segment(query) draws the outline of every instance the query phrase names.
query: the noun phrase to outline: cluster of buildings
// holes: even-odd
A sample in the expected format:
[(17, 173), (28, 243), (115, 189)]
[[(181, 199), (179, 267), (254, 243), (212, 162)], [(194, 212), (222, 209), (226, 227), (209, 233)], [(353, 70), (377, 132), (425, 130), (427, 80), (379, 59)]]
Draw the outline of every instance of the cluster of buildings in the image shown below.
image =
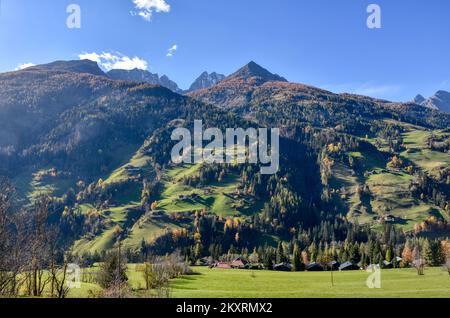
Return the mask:
[[(325, 271), (345, 271), (356, 270), (381, 268), (387, 269), (391, 269), (395, 267), (394, 262), (384, 261), (381, 265), (369, 265), (366, 269), (360, 264), (355, 264), (351, 262), (340, 263), (336, 261), (333, 261), (327, 264), (310, 263), (305, 266), (305, 270), (310, 272)], [(230, 262), (209, 262), (206, 259), (202, 260), (201, 265), (208, 266), (212, 268), (225, 269), (232, 269), (255, 270), (262, 270), (266, 268), (261, 264), (253, 264), (242, 258), (237, 258)], [(278, 271), (284, 271), (289, 272), (293, 270), (292, 264), (288, 263), (282, 263), (273, 265), (273, 270)], [(396, 261), (397, 263), (401, 261), (401, 258), (397, 257)]]

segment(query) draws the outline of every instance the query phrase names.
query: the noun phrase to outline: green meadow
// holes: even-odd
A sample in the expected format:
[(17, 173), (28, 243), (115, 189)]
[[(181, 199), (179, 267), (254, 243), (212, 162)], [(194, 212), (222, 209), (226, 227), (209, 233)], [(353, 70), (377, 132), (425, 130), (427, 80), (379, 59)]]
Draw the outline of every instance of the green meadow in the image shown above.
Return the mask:
[[(385, 140), (378, 138), (367, 140), (377, 147), (360, 152), (350, 152), (346, 155), (356, 163), (356, 169), (351, 169), (348, 164), (336, 163), (333, 168), (331, 183), (332, 188), (340, 194), (347, 209), (349, 219), (356, 220), (361, 224), (371, 224), (375, 228), (379, 227), (378, 219), (385, 215), (392, 215), (396, 217), (395, 225), (406, 231), (412, 231), (415, 224), (422, 222), (431, 216), (441, 217), (448, 220), (448, 216), (443, 210), (429, 202), (420, 201), (410, 196), (410, 186), (414, 177), (403, 169), (391, 169), (388, 165), (391, 156), (386, 156), (388, 148)], [(448, 136), (448, 134), (437, 130), (433, 131), (414, 125), (401, 123), (396, 121), (386, 121), (392, 124), (401, 126), (405, 129), (402, 135), (405, 150), (400, 153), (400, 158), (405, 162), (405, 166), (411, 165), (426, 172), (431, 176), (436, 175), (443, 169), (450, 166), (450, 157), (445, 153), (431, 150), (427, 145), (427, 141), (430, 136)], [(363, 199), (358, 195), (357, 190), (360, 185), (367, 185), (370, 190), (370, 196)]]
[[(220, 182), (213, 182), (202, 187), (197, 188), (182, 184), (182, 180), (187, 177), (197, 175), (202, 165), (197, 163), (196, 165), (185, 165), (178, 167), (169, 169), (164, 175), (162, 179), (163, 190), (159, 198), (158, 209), (168, 213), (175, 213), (190, 212), (204, 209), (209, 212), (223, 217), (245, 215), (251, 215), (260, 211), (263, 208), (261, 202), (253, 204), (248, 204), (242, 199), (238, 199), (233, 196), (239, 185), (239, 175), (231, 174), (227, 176)], [(180, 196), (184, 196), (188, 197), (193, 194), (197, 195), (196, 199), (186, 200), (179, 200)]]
[[(333, 272), (334, 287), (331, 283), (331, 272), (288, 272), (210, 269), (206, 267), (194, 267), (194, 275), (185, 276), (171, 281), (171, 295), (175, 298), (412, 298), (450, 298), (450, 277), (447, 272), (440, 268), (427, 268), (424, 276), (418, 276), (414, 269), (381, 270), (381, 289), (368, 289), (366, 282), (370, 274), (364, 271), (353, 271)], [(142, 294), (145, 285), (141, 273), (135, 270), (135, 265), (130, 265), (130, 269), (128, 274), (131, 287), (136, 294)], [(82, 289), (71, 290), (70, 297), (87, 297), (101, 289), (96, 285), (82, 283)]]

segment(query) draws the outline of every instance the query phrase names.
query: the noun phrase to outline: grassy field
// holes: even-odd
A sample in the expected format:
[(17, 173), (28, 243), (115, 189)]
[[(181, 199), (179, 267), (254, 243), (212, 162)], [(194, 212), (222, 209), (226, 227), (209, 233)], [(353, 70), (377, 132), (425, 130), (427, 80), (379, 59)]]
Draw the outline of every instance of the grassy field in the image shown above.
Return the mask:
[[(84, 237), (74, 243), (73, 249), (74, 253), (81, 255), (88, 252), (92, 254), (96, 252), (100, 252), (111, 249), (114, 245), (116, 241), (114, 230), (117, 225), (125, 229), (128, 224), (136, 220), (138, 216), (135, 208), (139, 207), (140, 203), (138, 202), (130, 202), (130, 204), (111, 208), (101, 213), (107, 217), (110, 222), (106, 228), (98, 235), (94, 237)], [(84, 205), (80, 208), (85, 211), (90, 207), (88, 206)]]
[[(373, 145), (377, 145), (377, 149), (367, 149), (363, 152), (350, 152), (346, 154), (357, 163), (356, 173), (347, 164), (336, 163), (333, 169), (333, 177), (330, 184), (333, 189), (339, 189), (341, 193), (345, 193), (344, 202), (348, 210), (348, 217), (353, 220), (357, 220), (361, 224), (373, 223), (374, 227), (378, 227), (376, 220), (381, 216), (392, 215), (397, 218), (396, 225), (407, 231), (413, 230), (415, 224), (423, 221), (432, 215), (447, 219), (446, 215), (440, 208), (428, 203), (417, 200), (412, 197), (409, 189), (414, 177), (402, 170), (390, 169), (387, 164), (389, 160), (381, 151), (388, 151), (386, 141), (379, 138), (368, 139)], [(448, 135), (440, 131), (432, 131), (416, 126), (393, 121), (391, 123), (405, 128), (403, 135), (405, 150), (399, 155), (408, 165), (410, 164), (432, 175), (437, 175), (441, 169), (450, 166), (450, 157), (444, 153), (428, 149), (427, 140), (432, 134), (439, 136)], [(366, 184), (370, 191), (370, 197), (366, 197), (363, 201), (356, 192), (357, 187)]]
[[(186, 165), (169, 169), (162, 178), (163, 190), (159, 198), (159, 202), (158, 209), (168, 213), (176, 213), (197, 211), (205, 209), (209, 212), (223, 217), (232, 216), (238, 216), (242, 214), (249, 215), (259, 212), (262, 208), (262, 204), (257, 203), (252, 205), (239, 202), (240, 200), (233, 198), (232, 194), (236, 191), (239, 184), (239, 176), (231, 174), (225, 177), (221, 183), (215, 182), (200, 188), (196, 188), (183, 184), (182, 179), (197, 174), (202, 164), (195, 165)], [(196, 193), (199, 196), (194, 200), (179, 200), (180, 196), (189, 196)], [(238, 211), (237, 205), (242, 206)]]
[[(382, 160), (380, 153), (349, 153), (349, 155), (358, 160), (360, 171), (372, 173), (366, 177), (362, 173), (356, 174), (347, 166), (341, 163), (336, 164), (333, 169), (333, 177), (331, 186), (336, 189), (343, 189), (346, 194), (345, 202), (349, 211), (348, 216), (352, 219), (357, 219), (360, 224), (374, 223), (381, 216), (388, 214), (394, 215), (398, 220), (397, 225), (408, 231), (413, 229), (414, 224), (423, 221), (433, 214), (440, 214), (440, 212), (434, 207), (413, 199), (410, 195), (409, 187), (413, 178), (412, 176), (400, 171), (396, 171), (388, 169), (387, 162)], [(366, 184), (369, 187), (371, 196), (362, 201), (356, 190), (358, 185)]]
[[(363, 271), (334, 272), (334, 286), (331, 286), (330, 272), (303, 272), (291, 273), (267, 271), (229, 270), (210, 269), (205, 267), (194, 267), (196, 274), (176, 279), (171, 282), (172, 297), (177, 298), (325, 298), (413, 298), (450, 298), (450, 276), (440, 268), (427, 268), (424, 276), (418, 276), (414, 269), (383, 270), (381, 274), (381, 289), (368, 289), (366, 281), (370, 274)], [(144, 282), (140, 273), (134, 270), (135, 265), (130, 265), (129, 278), (131, 286), (137, 293), (142, 292)], [(83, 284), (81, 289), (71, 291), (70, 297), (89, 297), (91, 291), (95, 292), (100, 290), (98, 286), (91, 284)]]
[(41, 195), (61, 196), (71, 187), (75, 187), (76, 180), (72, 178), (62, 175), (51, 176), (45, 174), (48, 169), (42, 169), (32, 170), (28, 169), (23, 172), (11, 180), (15, 186), (20, 199), (25, 200), (22, 202), (27, 204), (35, 201)]
[[(401, 155), (412, 162), (419, 167), (431, 174), (435, 174), (442, 168), (450, 166), (450, 157), (446, 153), (435, 151), (427, 148), (426, 141), (431, 135), (431, 132), (422, 130), (412, 130), (403, 134), (404, 142), (405, 146), (410, 150), (402, 153)], [(435, 130), (434, 134), (438, 136), (443, 134)]]
[(172, 296), (180, 298), (188, 297), (251, 298), (277, 297), (284, 298), (309, 298), (313, 297), (328, 298), (343, 297), (347, 298), (398, 297), (450, 297), (450, 275), (439, 268), (428, 269), (425, 276), (419, 277), (413, 269), (397, 270), (382, 270), (382, 289), (368, 289), (366, 281), (370, 274), (363, 271), (339, 272), (334, 273), (335, 286), (331, 287), (330, 272), (311, 272), (289, 273), (266, 271), (255, 271), (213, 270), (206, 268), (197, 268), (198, 276), (191, 276), (175, 280), (172, 285), (174, 290)]

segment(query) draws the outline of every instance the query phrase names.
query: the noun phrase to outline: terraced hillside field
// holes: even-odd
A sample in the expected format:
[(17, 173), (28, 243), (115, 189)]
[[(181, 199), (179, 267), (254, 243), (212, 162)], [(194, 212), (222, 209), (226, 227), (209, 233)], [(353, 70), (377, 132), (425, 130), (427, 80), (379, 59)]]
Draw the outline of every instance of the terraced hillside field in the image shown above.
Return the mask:
[(183, 178), (189, 177), (195, 175), (201, 167), (201, 163), (194, 165), (186, 165), (168, 170), (165, 174), (162, 179), (163, 190), (158, 201), (158, 209), (168, 213), (175, 213), (188, 212), (204, 209), (209, 212), (223, 217), (245, 215), (251, 215), (258, 212), (262, 208), (261, 204), (257, 202), (255, 198), (239, 194), (239, 176), (235, 174), (228, 175), (220, 182), (212, 182), (206, 185), (196, 188), (183, 184)]
[[(106, 225), (99, 235), (91, 236), (86, 236), (77, 241), (74, 246), (74, 252), (78, 254), (101, 252), (112, 248), (116, 242), (118, 229), (127, 231), (122, 243), (126, 247), (137, 249), (143, 240), (151, 242), (169, 231), (188, 225), (181, 220), (176, 220), (175, 215), (180, 214), (192, 215), (196, 211), (205, 210), (210, 213), (223, 217), (244, 217), (260, 212), (263, 204), (251, 196), (243, 195), (239, 190), (240, 184), (238, 175), (232, 174), (227, 176), (220, 182), (213, 182), (200, 187), (187, 186), (183, 182), (183, 178), (191, 177), (197, 174), (202, 164), (171, 167), (164, 172), (161, 177), (161, 189), (155, 198), (156, 206), (154, 210), (145, 212), (139, 200), (141, 188), (137, 187), (133, 190), (126, 188), (126, 191), (115, 193), (115, 200), (123, 204), (100, 211)], [(126, 182), (136, 174), (147, 174), (151, 173), (145, 157), (136, 155), (129, 163), (113, 172), (104, 182), (110, 185), (116, 183)], [(79, 206), (86, 213), (94, 208), (91, 204)]]
[[(356, 163), (358, 168), (351, 167), (347, 164), (337, 163), (333, 169), (333, 187), (344, 194), (342, 198), (349, 210), (348, 214), (350, 218), (364, 224), (368, 223), (377, 226), (380, 219), (387, 215), (396, 217), (395, 223), (407, 231), (412, 230), (415, 224), (423, 221), (432, 216), (448, 219), (447, 213), (431, 203), (413, 198), (410, 191), (410, 187), (414, 177), (403, 169), (397, 169), (389, 167), (388, 163), (391, 158), (386, 155), (386, 143), (382, 140), (376, 140), (378, 148), (363, 152), (354, 152), (346, 154)], [(428, 138), (432, 135), (439, 135), (448, 136), (448, 134), (438, 131), (431, 131), (421, 127), (400, 123), (404, 128), (403, 138), (405, 150), (401, 152), (399, 156), (404, 162), (424, 171), (432, 176), (438, 174), (441, 170), (450, 167), (450, 156), (445, 153), (431, 150), (426, 144)], [(367, 185), (371, 195), (360, 196), (357, 189)]]

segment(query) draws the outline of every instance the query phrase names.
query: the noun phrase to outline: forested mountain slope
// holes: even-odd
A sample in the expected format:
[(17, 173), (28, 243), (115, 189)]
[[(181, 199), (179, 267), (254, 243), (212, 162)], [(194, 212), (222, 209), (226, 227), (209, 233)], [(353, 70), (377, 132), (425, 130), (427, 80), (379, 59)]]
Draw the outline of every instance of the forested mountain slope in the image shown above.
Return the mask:
[[(62, 227), (67, 245), (73, 245), (75, 253), (91, 255), (109, 250), (118, 240), (133, 251), (150, 249), (163, 254), (177, 248), (183, 248), (190, 253), (201, 243), (203, 256), (220, 241), (220, 249), (244, 248), (249, 249), (266, 244), (273, 245), (277, 239), (290, 240), (292, 235), (320, 237), (314, 228), (334, 227), (335, 236), (344, 235), (341, 228), (354, 226), (350, 222), (365, 224), (377, 232), (387, 217), (406, 231), (412, 231), (431, 217), (442, 222), (448, 219), (450, 116), (413, 104), (393, 103), (362, 96), (336, 94), (306, 85), (291, 83), (252, 62), (212, 87), (183, 96), (159, 86), (110, 79), (94, 64), (84, 61), (58, 62), (0, 75), (0, 174), (9, 178), (17, 188), (21, 205), (26, 206), (44, 193), (53, 197), (52, 220)], [(258, 165), (213, 165), (201, 164), (176, 166), (171, 163), (170, 153), (174, 143), (170, 137), (175, 127), (192, 128), (194, 120), (203, 120), (205, 127), (231, 128), (265, 127), (282, 129), (280, 171), (274, 176), (261, 176)]]

